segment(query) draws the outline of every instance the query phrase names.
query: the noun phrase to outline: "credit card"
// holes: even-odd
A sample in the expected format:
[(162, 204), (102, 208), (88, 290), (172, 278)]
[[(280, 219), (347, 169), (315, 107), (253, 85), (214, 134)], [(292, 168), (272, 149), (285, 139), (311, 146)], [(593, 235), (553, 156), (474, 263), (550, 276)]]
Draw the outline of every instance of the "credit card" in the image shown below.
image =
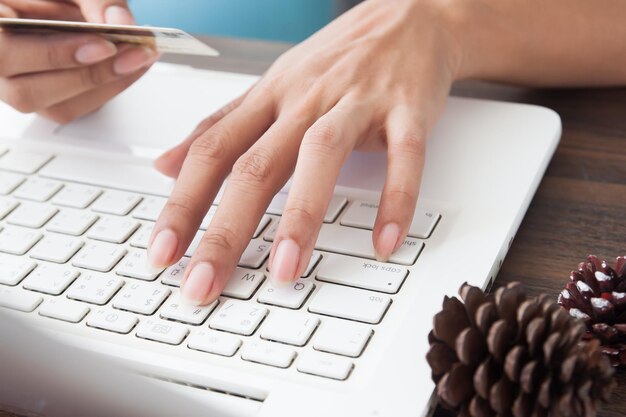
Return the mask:
[(73, 33), (85, 33), (98, 35), (115, 43), (124, 43), (148, 46), (162, 53), (209, 56), (219, 56), (218, 51), (183, 31), (178, 29), (143, 26), (97, 24), (80, 22), (5, 18), (0, 18), (0, 30), (13, 33), (30, 34)]

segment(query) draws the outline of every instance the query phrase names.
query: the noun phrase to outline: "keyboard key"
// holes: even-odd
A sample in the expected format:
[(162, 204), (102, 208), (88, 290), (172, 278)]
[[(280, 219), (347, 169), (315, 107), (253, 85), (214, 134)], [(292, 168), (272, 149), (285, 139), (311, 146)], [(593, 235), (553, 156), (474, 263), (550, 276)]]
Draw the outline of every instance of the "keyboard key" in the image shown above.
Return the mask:
[(184, 326), (179, 324), (153, 319), (149, 319), (141, 322), (137, 330), (137, 337), (173, 345), (180, 345), (189, 332), (189, 330)]
[[(330, 202), (324, 218), (324, 223), (333, 223), (347, 202), (347, 198), (340, 196), (333, 196)], [(285, 206), (286, 206), (288, 194), (286, 193), (278, 193), (274, 198), (267, 210), (267, 213), (282, 216)]]
[(0, 254), (0, 284), (14, 286), (18, 284), (36, 267), (36, 263), (29, 259), (5, 254)]
[(161, 276), (161, 282), (164, 284), (173, 286), (180, 287), (187, 265), (189, 264), (190, 258), (184, 257), (177, 263), (167, 268)]
[(133, 235), (129, 242), (131, 246), (136, 247), (143, 249), (147, 249), (149, 240), (153, 231), (154, 223), (143, 223), (137, 231)]
[(267, 241), (272, 242), (275, 240), (275, 237), (279, 227), (279, 218), (272, 218), (275, 219), (267, 230), (264, 234), (263, 239)]
[(25, 178), (24, 176), (19, 174), (8, 172), (0, 172), (0, 194), (7, 195), (14, 191), (20, 184), (24, 182)]
[(322, 281), (388, 293), (396, 293), (399, 289), (408, 274), (408, 270), (401, 266), (360, 259), (352, 257), (332, 254), (328, 254), (317, 272), (317, 280)]
[(14, 150), (6, 154), (0, 158), (0, 170), (9, 171), (25, 174), (34, 174), (53, 157), (49, 155), (32, 152)]
[(150, 265), (148, 261), (146, 250), (131, 250), (119, 264), (115, 272), (120, 275), (143, 280), (150, 281), (154, 281), (165, 268), (155, 268)]
[(29, 250), (42, 238), (42, 234), (35, 230), (12, 226), (6, 226), (0, 233), (0, 252), (10, 253), (17, 255), (23, 255)]
[(67, 266), (44, 263), (40, 263), (37, 267), (27, 278), (24, 282), (23, 288), (52, 295), (61, 295), (80, 274), (77, 270)]
[[(348, 226), (368, 229), (373, 230), (374, 225), (379, 206), (378, 203), (359, 200), (353, 202), (346, 212), (341, 220), (341, 224)], [(427, 210), (418, 207), (415, 212), (414, 217), (409, 229), (408, 235), (412, 237), (420, 238), (424, 239), (430, 236), (441, 216), (437, 213)]]
[(48, 261), (62, 264), (67, 262), (84, 244), (81, 239), (53, 233), (50, 233), (37, 243), (30, 253), (31, 258)]
[(281, 368), (288, 368), (296, 357), (296, 351), (288, 347), (274, 343), (262, 341), (252, 341), (246, 343), (243, 348), (241, 354), (241, 358), (244, 360), (268, 365)]
[(107, 304), (110, 300), (119, 290), (124, 285), (124, 281), (120, 278), (113, 275), (87, 272), (85, 272), (78, 278), (70, 288), (67, 293), (68, 298), (86, 302), (91, 304), (102, 305)]
[(296, 365), (298, 371), (304, 373), (328, 378), (338, 380), (346, 380), (354, 366), (353, 362), (346, 358), (314, 352), (304, 352), (300, 357)]
[(129, 313), (118, 311), (108, 308), (98, 308), (93, 310), (88, 317), (86, 322), (88, 326), (121, 334), (128, 334), (135, 326), (139, 320), (133, 315)]
[(328, 352), (351, 357), (357, 357), (361, 355), (366, 345), (373, 333), (372, 329), (368, 326), (336, 320), (326, 320), (318, 331), (313, 341), (313, 347), (317, 350)]
[(252, 239), (244, 251), (241, 257), (239, 262), (239, 266), (244, 267), (255, 269), (260, 268), (265, 260), (268, 256), (271, 248), (271, 245), (261, 239)]
[(19, 204), (19, 202), (9, 198), (0, 198), (0, 219), (3, 219), (5, 217), (16, 208)]
[(229, 357), (234, 355), (242, 344), (241, 338), (221, 332), (210, 330), (199, 330), (191, 335), (188, 340), (188, 347), (191, 349), (224, 356)]
[(196, 232), (196, 233), (185, 253), (184, 256), (189, 257), (191, 257), (196, 250), (200, 243), (204, 234), (204, 231), (200, 230)]
[(158, 218), (168, 199), (161, 197), (145, 197), (141, 202), (135, 209), (132, 214), (132, 217), (143, 220), (147, 220), (155, 222)]
[[(120, 246), (108, 243), (100, 242), (88, 242), (74, 258), (72, 264), (77, 267), (103, 272), (109, 272), (122, 258), (127, 253), (126, 249)], [(0, 233), (0, 242), (2, 236)]]
[(288, 286), (274, 286), (272, 282), (268, 282), (259, 293), (258, 300), (261, 303), (283, 307), (293, 309), (298, 309), (302, 306), (309, 295), (314, 290), (314, 283), (310, 280), (304, 279), (300, 279)]
[(283, 310), (284, 311), (274, 311), (269, 315), (261, 329), (260, 337), (264, 339), (297, 346), (304, 346), (307, 342), (321, 321), (316, 317), (305, 313), (295, 312)]
[(232, 333), (248, 336), (252, 335), (268, 313), (267, 309), (257, 305), (235, 300), (227, 300), (210, 320), (209, 327), (216, 330), (220, 330)]
[(88, 211), (69, 209), (63, 209), (57, 213), (47, 225), (46, 229), (50, 231), (75, 236), (79, 236), (83, 234), (95, 223), (98, 218), (98, 216)]
[(58, 182), (58, 181), (35, 177), (29, 179), (24, 183), (15, 191), (14, 196), (18, 198), (41, 202), (47, 201), (63, 187), (62, 183)]
[(198, 325), (202, 324), (218, 304), (217, 300), (207, 306), (200, 307), (189, 304), (180, 298), (180, 295), (176, 294), (169, 299), (164, 305), (160, 313), (161, 318), (178, 321), (188, 324), (194, 325)]
[(105, 158), (93, 158), (82, 155), (78, 156), (60, 155), (53, 160), (42, 169), (39, 175), (43, 177), (89, 184), (122, 190), (138, 192), (166, 197), (173, 187), (174, 181), (158, 173), (154, 168), (136, 163), (118, 163)]
[[(323, 224), (320, 231), (316, 245), (316, 249), (321, 250), (371, 259), (376, 259), (375, 253), (372, 241), (372, 236), (371, 231), (329, 224)], [(425, 244), (421, 241), (413, 238), (406, 238), (398, 251), (391, 255), (389, 262), (406, 265), (413, 265)]]
[(43, 301), (43, 297), (34, 293), (22, 290), (23, 289), (4, 287), (0, 286), (0, 307), (2, 307), (28, 313), (34, 311)]
[(265, 279), (265, 275), (261, 272), (238, 267), (222, 292), (222, 295), (239, 299), (246, 300), (251, 298)]
[(52, 203), (58, 205), (79, 209), (83, 209), (89, 206), (102, 192), (99, 188), (84, 185), (74, 184), (66, 184), (60, 192), (53, 198)]
[(88, 314), (90, 310), (86, 305), (73, 301), (60, 298), (50, 298), (42, 304), (39, 310), (39, 314), (42, 316), (55, 319), (72, 323), (78, 323)]
[(136, 231), (139, 226), (139, 223), (133, 220), (122, 217), (102, 216), (96, 223), (87, 234), (87, 238), (114, 243), (123, 243)]
[(58, 209), (49, 205), (39, 203), (23, 202), (15, 209), (11, 213), (6, 220), (9, 223), (14, 225), (37, 229), (43, 226), (57, 213)]
[(313, 299), (309, 306), (309, 311), (315, 313), (368, 323), (375, 324), (380, 322), (391, 302), (390, 297), (377, 293), (356, 289), (333, 285), (323, 285)]
[(141, 200), (140, 196), (135, 194), (119, 191), (115, 191), (107, 190), (100, 196), (92, 206), (92, 210), (97, 212), (121, 216), (127, 215)]
[(113, 307), (117, 309), (125, 310), (145, 315), (151, 315), (155, 313), (158, 308), (162, 305), (170, 294), (172, 290), (153, 283), (134, 282), (126, 284), (124, 287), (113, 300)]

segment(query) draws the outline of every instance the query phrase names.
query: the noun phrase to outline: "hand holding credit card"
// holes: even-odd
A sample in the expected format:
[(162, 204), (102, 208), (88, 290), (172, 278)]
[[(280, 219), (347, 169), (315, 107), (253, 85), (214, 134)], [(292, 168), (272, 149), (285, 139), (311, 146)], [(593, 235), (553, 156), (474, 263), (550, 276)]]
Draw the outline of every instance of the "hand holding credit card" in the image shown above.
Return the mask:
[(219, 52), (183, 31), (178, 29), (141, 26), (98, 24), (68, 21), (41, 20), (27, 19), (0, 18), (0, 30), (12, 33), (39, 34), (64, 33), (81, 33), (98, 35), (115, 43), (124, 43), (148, 46), (155, 49), (159, 52), (167, 53), (208, 56), (219, 56)]

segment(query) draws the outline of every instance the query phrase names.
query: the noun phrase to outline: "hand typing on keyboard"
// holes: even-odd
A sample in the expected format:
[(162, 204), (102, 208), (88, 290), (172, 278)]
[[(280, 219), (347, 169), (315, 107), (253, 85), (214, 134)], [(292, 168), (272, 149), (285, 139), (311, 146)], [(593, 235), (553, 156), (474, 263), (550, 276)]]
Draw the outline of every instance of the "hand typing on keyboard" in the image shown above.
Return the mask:
[[(118, 46), (95, 35), (84, 34), (60, 35), (23, 34), (0, 32), (0, 99), (21, 112), (34, 112), (60, 123), (65, 123), (96, 110), (113, 97), (124, 90), (137, 80), (157, 58), (157, 54), (149, 48), (124, 46)], [(86, 21), (96, 23), (133, 24), (134, 20), (123, 0), (80, 0), (62, 1), (46, 0), (34, 2), (27, 0), (12, 0), (5, 5), (0, 2), (0, 17), (15, 17)]]
[(353, 149), (388, 150), (388, 174), (373, 232), (377, 260), (388, 261), (405, 243), (415, 208), (424, 160), (425, 138), (441, 112), (453, 79), (459, 75), (458, 50), (449, 33), (433, 22), (433, 16), (440, 16), (432, 2), (390, 2), (385, 0), (364, 2), (280, 58), (261, 80), (244, 95), (201, 123), (189, 138), (157, 160), (157, 167), (166, 174), (178, 177), (177, 184), (154, 229), (149, 246), (149, 258), (155, 266), (165, 267), (178, 261), (191, 241), (226, 176), (230, 174), (226, 190), (207, 230), (200, 239), (182, 284), (182, 295), (199, 305), (209, 303), (220, 295), (273, 197), (293, 173), (293, 185), (285, 201), (269, 258), (271, 280), (281, 283), (293, 282), (305, 272), (318, 236), (330, 246), (340, 243), (336, 239), (358, 239), (362, 247), (371, 245), (372, 234), (356, 230), (348, 236), (321, 224), (340, 208), (341, 200), (332, 197), (335, 182), (343, 163)]

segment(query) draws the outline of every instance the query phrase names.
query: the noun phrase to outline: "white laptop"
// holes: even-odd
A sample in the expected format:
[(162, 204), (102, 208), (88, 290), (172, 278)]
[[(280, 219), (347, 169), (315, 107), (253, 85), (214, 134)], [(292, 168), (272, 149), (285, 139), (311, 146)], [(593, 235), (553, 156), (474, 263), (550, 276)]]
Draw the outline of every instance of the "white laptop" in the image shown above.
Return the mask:
[[(151, 158), (183, 139), (199, 120), (248, 88), (256, 77), (158, 64), (143, 80), (95, 114), (64, 128), (1, 108), (0, 135), (10, 136), (0, 144), (0, 304), (5, 312), (54, 336), (49, 340), (40, 335), (39, 351), (28, 348), (22, 352), (43, 352), (59, 342), (73, 346), (65, 360), (72, 366), (77, 347), (89, 351), (86, 361), (109, 358), (140, 374), (162, 382), (157, 386), (179, 400), (180, 415), (200, 415), (194, 410), (220, 410), (238, 416), (302, 417), (307, 416), (424, 416), (433, 410), (433, 385), (425, 358), (428, 347), (427, 336), (444, 295), (454, 295), (464, 281), (487, 289), (493, 282), (562, 133), (559, 117), (552, 110), (531, 106), (451, 97), (445, 113), (429, 140), (420, 198), (408, 242), (388, 265), (374, 261), (370, 235), (385, 171), (385, 155), (354, 153), (343, 170), (309, 269), (297, 283), (285, 289), (273, 288), (267, 277), (266, 259), (274, 228), (280, 218), (284, 195), (277, 195), (249, 245), (258, 256), (243, 257), (239, 264), (244, 274), (235, 275), (216, 305), (198, 309), (179, 302), (178, 288), (186, 259), (158, 274), (145, 268), (146, 240), (173, 183), (151, 169)], [(169, 408), (151, 408), (139, 381), (127, 388), (137, 393), (135, 406), (154, 416), (174, 415)], [(112, 383), (81, 361), (81, 370), (95, 385), (102, 378), (104, 403), (116, 404), (116, 395), (105, 387)], [(32, 366), (28, 376), (45, 378)], [(0, 346), (8, 346), (9, 336), (1, 335)], [(175, 394), (183, 387), (194, 395)], [(42, 412), (41, 400), (31, 410)], [(55, 387), (63, 391), (62, 380)]]

